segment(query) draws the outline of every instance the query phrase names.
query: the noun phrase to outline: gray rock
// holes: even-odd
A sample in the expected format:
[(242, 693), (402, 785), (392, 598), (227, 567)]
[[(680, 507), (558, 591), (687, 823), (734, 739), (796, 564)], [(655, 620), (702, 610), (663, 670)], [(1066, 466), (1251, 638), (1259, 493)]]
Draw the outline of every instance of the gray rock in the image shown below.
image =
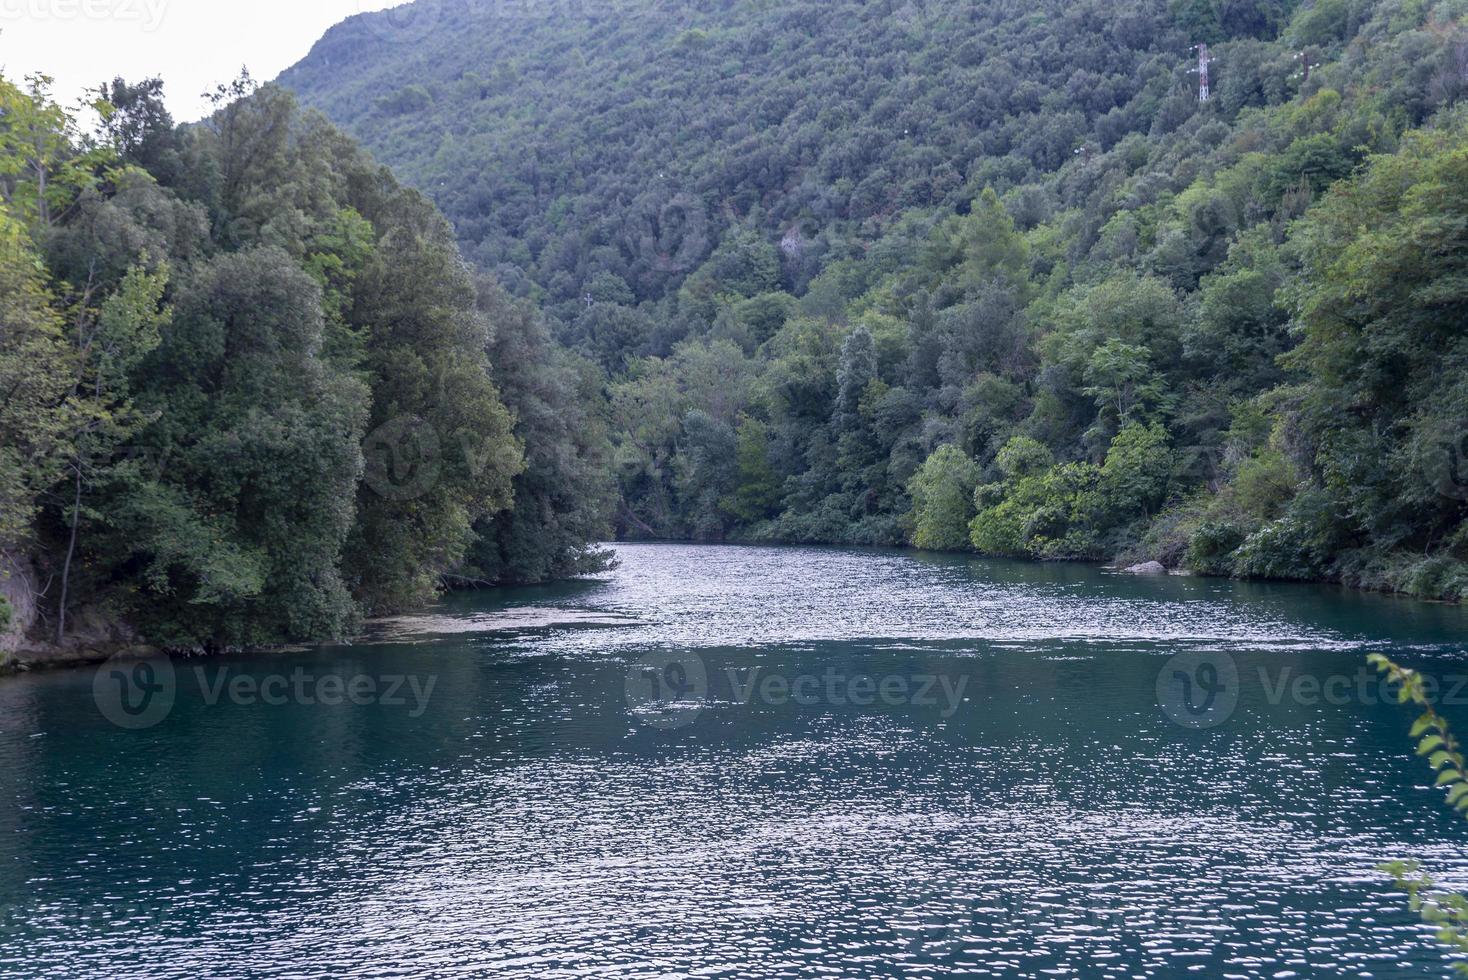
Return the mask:
[(1167, 570), (1164, 565), (1155, 561), (1151, 561), (1126, 568), (1124, 571), (1129, 574), (1140, 575), (1163, 575), (1167, 574)]

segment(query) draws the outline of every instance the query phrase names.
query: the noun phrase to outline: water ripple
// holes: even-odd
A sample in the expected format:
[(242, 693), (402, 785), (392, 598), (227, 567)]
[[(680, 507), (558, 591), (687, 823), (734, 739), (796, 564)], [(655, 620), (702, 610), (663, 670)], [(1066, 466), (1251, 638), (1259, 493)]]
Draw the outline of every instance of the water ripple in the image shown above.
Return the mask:
[[(1395, 704), (1270, 696), (1270, 676), (1351, 674), (1365, 649), (1387, 649), (1447, 671), (1465, 660), (1463, 611), (1327, 589), (1117, 576), (1083, 568), (818, 549), (623, 546), (621, 570), (593, 583), (453, 598), (424, 614), (377, 625), (369, 643), (269, 658), (238, 658), (219, 665), (252, 678), (299, 668), (323, 676), (400, 671), (437, 680), (422, 714), (389, 705), (214, 704), (182, 682), (173, 714), (152, 730), (119, 731), (97, 714), (86, 674), (21, 677), (0, 689), (0, 977), (359, 977), (656, 978), (1336, 976), (1440, 976), (1442, 956), (1374, 867), (1385, 858), (1419, 856), (1448, 883), (1468, 887), (1468, 834), (1442, 810), (1404, 740), (1408, 719)], [(1157, 702), (1158, 670), (1181, 650), (1226, 651), (1241, 677), (1238, 706), (1223, 725), (1198, 732), (1172, 723)], [(709, 681), (670, 727), (628, 698), (641, 664), (660, 655), (695, 661)], [(953, 703), (851, 698), (853, 678), (927, 678), (965, 681)], [(741, 678), (835, 678), (808, 700), (752, 694)]]

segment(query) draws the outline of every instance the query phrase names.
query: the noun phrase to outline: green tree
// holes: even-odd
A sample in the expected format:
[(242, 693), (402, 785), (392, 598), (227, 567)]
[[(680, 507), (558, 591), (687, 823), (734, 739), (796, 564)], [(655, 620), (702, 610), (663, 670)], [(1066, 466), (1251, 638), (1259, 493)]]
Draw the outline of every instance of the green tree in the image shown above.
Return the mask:
[(133, 408), (130, 374), (160, 343), (160, 332), (172, 315), (161, 305), (169, 274), (166, 265), (152, 273), (137, 267), (129, 270), (111, 294), (93, 309), (92, 282), (77, 297), (70, 312), (76, 374), (68, 405), (72, 419), (72, 454), (67, 464), (72, 499), (66, 515), (67, 533), (65, 552), (60, 571), (57, 609), (56, 642), (65, 640), (73, 568), (84, 518), (101, 516), (87, 505), (88, 491), (119, 449), (148, 419)]
[(142, 564), (144, 588), (133, 610), (152, 635), (175, 644), (233, 646), (299, 637), (340, 637), (355, 623), (356, 607), (340, 571), (341, 548), (353, 524), (355, 487), (362, 468), (360, 445), (369, 392), (359, 380), (319, 360), (324, 325), (320, 286), (284, 252), (268, 247), (223, 254), (195, 269), (181, 289), (158, 348), (139, 369), (139, 406), (154, 419), (135, 441), (159, 466), (140, 472), (133, 466), (115, 475), (110, 522), (117, 536), (106, 550), (114, 559)]
[(1150, 352), (1145, 346), (1135, 346), (1113, 339), (1103, 344), (1093, 352), (1086, 366), (1084, 377), (1086, 384), (1083, 393), (1095, 399), (1099, 413), (1098, 423), (1113, 427), (1125, 427), (1149, 408), (1154, 407), (1162, 401), (1164, 392), (1163, 384), (1152, 369)]
[(954, 445), (943, 445), (929, 456), (913, 479), (909, 489), (913, 502), (912, 520), (914, 528), (912, 542), (918, 548), (953, 551), (965, 549), (970, 543), (970, 525), (974, 516), (974, 495), (979, 479), (979, 470), (976, 463)]
[[(1396, 153), (1373, 158), (1365, 172), (1326, 197), (1295, 230), (1291, 246), (1302, 268), (1283, 294), (1303, 334), (1299, 347), (1285, 356), (1285, 364), (1306, 374), (1299, 418), (1317, 481), (1332, 502), (1338, 537), (1355, 543), (1356, 562), (1401, 567), (1384, 585), (1408, 588), (1421, 560), (1407, 561), (1405, 556), (1433, 550), (1436, 542), (1460, 541), (1468, 510), (1462, 492), (1461, 434), (1468, 428), (1468, 345), (1461, 330), (1461, 312), (1468, 295), (1468, 213), (1463, 204), (1468, 188), (1468, 157), (1460, 128), (1410, 134)], [(1463, 588), (1441, 578), (1425, 585), (1433, 591)], [(1459, 563), (1468, 556), (1459, 544), (1442, 557)]]
[(837, 391), (832, 417), (832, 424), (838, 435), (860, 434), (863, 427), (861, 403), (871, 383), (877, 379), (877, 360), (872, 334), (864, 327), (857, 327), (846, 339), (841, 350), (840, 366), (837, 375)]
[(39, 260), (22, 225), (8, 214), (8, 207), (0, 203), (0, 396), (0, 514), (0, 548), (9, 549), (31, 535), (39, 496), (60, 478), (64, 461), (73, 453), (69, 418), (63, 406), (74, 379), (72, 359), (65, 340), (62, 321), (37, 267)]
[(971, 524), (971, 539), (975, 549), (984, 554), (1052, 559), (1094, 559), (1101, 555), (1098, 525), (1103, 513), (1103, 501), (1099, 489), (1100, 469), (1086, 462), (1056, 465), (1037, 474), (979, 487), (976, 493), (976, 515)]
[(682, 432), (675, 461), (675, 487), (690, 535), (698, 540), (721, 540), (726, 532), (726, 516), (720, 504), (735, 487), (738, 479), (736, 433), (727, 422), (713, 417), (705, 411), (696, 408), (690, 410), (681, 421)]
[(66, 210), (84, 188), (96, 185), (98, 167), (106, 163), (110, 155), (106, 149), (93, 146), (83, 138), (76, 116), (50, 98), (51, 77), (40, 74), (28, 76), (24, 89), (0, 77), (0, 186), (13, 217), (42, 231), (65, 217)]
[(781, 484), (770, 458), (769, 426), (757, 419), (745, 415), (740, 421), (736, 434), (735, 462), (737, 471), (737, 480), (734, 491), (721, 502), (720, 506), (738, 520), (749, 525), (768, 519), (776, 513), (782, 498)]
[[(216, 92), (215, 112), (203, 125), (176, 131), (162, 105), (160, 84), (115, 82), (99, 91), (100, 143), (84, 135), (74, 117), (49, 102), (43, 78), (24, 91), (0, 78), (0, 545), (54, 583), (54, 639), (66, 643), (73, 610), (84, 605), (121, 615), (155, 643), (214, 648), (342, 636), (367, 612), (425, 600), (463, 566), (470, 543), (494, 537), (494, 551), (478, 553), (497, 581), (535, 580), (605, 568), (606, 558), (589, 545), (604, 532), (609, 507), (597, 377), (587, 364), (554, 348), (543, 327), (504, 298), (481, 304), (447, 225), (422, 196), (407, 191), (320, 117), (301, 115), (289, 93), (242, 78)], [(525, 414), (522, 422), (503, 407), (491, 358)], [(496, 524), (521, 476), (524, 505), (517, 518)], [(534, 473), (526, 471), (516, 427), (535, 444)], [(425, 458), (405, 458), (407, 448), (430, 450)]]
[(696, 281), (706, 281), (713, 292), (734, 294), (745, 299), (773, 292), (779, 287), (779, 263), (775, 247), (752, 229), (741, 229), (728, 236), (714, 251), (707, 261), (692, 278)]
[(492, 281), (478, 280), (478, 305), (492, 329), (488, 351), (494, 382), (515, 419), (514, 435), (525, 447), (526, 468), (512, 480), (514, 507), (478, 519), (474, 526), (475, 539), (460, 570), (449, 580), (455, 584), (535, 583), (604, 571), (611, 563), (610, 553), (595, 546), (610, 535), (616, 485), (611, 473), (605, 402), (599, 373), (592, 364), (556, 346), (539, 314), (528, 304), (514, 300)]
[(357, 492), (357, 516), (346, 551), (356, 596), (372, 611), (396, 610), (418, 604), (437, 593), (442, 577), (460, 566), (472, 541), (474, 522), (510, 507), (513, 478), (524, 469), (523, 447), (512, 433), (514, 422), (493, 384), (487, 353), (491, 326), (477, 307), (476, 290), (443, 222), (416, 193), (401, 190), (386, 200), (376, 218), (380, 239), (356, 286), (350, 319), (369, 336), (365, 363), (373, 398), (368, 423), (368, 477)]
[(1100, 486), (1109, 514), (1118, 520), (1133, 515), (1148, 516), (1156, 512), (1166, 498), (1174, 467), (1174, 459), (1168, 433), (1159, 422), (1146, 426), (1132, 422), (1124, 427), (1112, 441), (1100, 473)]

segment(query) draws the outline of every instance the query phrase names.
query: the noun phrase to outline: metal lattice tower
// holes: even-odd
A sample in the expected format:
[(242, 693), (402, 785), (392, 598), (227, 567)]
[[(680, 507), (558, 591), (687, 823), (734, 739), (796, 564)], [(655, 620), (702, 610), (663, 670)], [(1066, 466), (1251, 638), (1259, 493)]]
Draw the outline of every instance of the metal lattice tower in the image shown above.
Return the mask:
[(1310, 58), (1310, 51), (1306, 49), (1295, 54), (1294, 59), (1302, 62), (1302, 71), (1299, 75), (1302, 81), (1302, 84), (1309, 81), (1312, 64)]
[(1196, 72), (1199, 76), (1199, 102), (1208, 102), (1211, 96), (1210, 79), (1210, 66), (1214, 60), (1211, 55), (1207, 43), (1197, 45), (1198, 57), (1198, 64)]

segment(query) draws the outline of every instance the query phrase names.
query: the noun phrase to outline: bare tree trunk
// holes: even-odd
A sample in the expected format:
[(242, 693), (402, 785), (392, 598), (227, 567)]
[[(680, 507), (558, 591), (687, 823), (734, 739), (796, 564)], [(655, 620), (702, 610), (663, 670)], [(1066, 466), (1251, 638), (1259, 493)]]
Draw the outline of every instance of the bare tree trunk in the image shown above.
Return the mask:
[(45, 164), (38, 160), (35, 167), (37, 174), (38, 217), (42, 225), (49, 227), (50, 223), (49, 207), (46, 199), (47, 187), (47, 177)]
[(58, 647), (63, 641), (66, 624), (66, 618), (69, 584), (69, 575), (78, 538), (83, 481), (79, 458), (74, 464), (76, 475), (76, 486), (69, 544), (63, 568), (58, 609), (57, 640)]

